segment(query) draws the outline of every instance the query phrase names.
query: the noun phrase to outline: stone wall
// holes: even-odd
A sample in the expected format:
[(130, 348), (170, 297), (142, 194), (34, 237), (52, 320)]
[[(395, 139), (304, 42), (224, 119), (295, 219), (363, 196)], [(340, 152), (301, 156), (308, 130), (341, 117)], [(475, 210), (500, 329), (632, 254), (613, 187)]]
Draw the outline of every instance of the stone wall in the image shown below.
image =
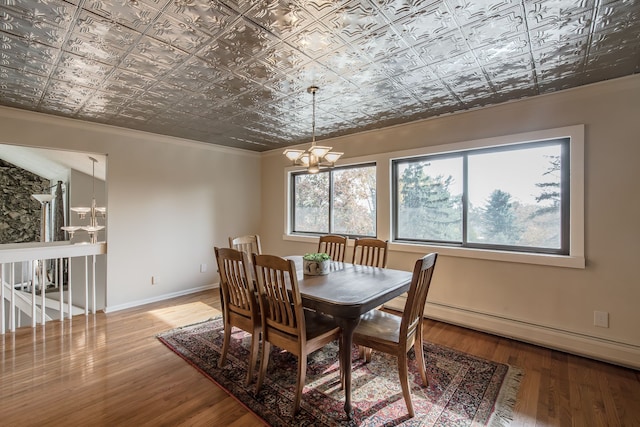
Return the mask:
[(11, 243), (36, 242), (40, 240), (41, 216), (41, 207), (39, 202), (31, 197), (32, 194), (39, 194), (48, 193), (51, 185), (49, 180), (41, 177), (0, 159), (0, 244)]

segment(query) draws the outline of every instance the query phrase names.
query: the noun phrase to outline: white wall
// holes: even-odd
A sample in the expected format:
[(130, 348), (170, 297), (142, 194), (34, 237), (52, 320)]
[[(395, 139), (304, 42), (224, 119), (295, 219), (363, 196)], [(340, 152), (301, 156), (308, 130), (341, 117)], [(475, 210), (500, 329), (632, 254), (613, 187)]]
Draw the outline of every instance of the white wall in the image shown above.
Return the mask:
[[(638, 196), (640, 147), (640, 74), (562, 92), (443, 117), (320, 142), (346, 154), (343, 163), (351, 158), (555, 128), (585, 124), (585, 247), (586, 269), (577, 269), (448, 256), (439, 257), (426, 311), (428, 316), (454, 323), (629, 366), (640, 367), (640, 285), (636, 265), (640, 250), (640, 200)], [(285, 169), (289, 164), (279, 150), (263, 155), (262, 190), (264, 214), (260, 232), (264, 251), (283, 254), (302, 253), (314, 250), (316, 242), (286, 240), (283, 218), (285, 214)], [(396, 251), (390, 254), (389, 267), (409, 270), (421, 253)], [(389, 224), (390, 207), (388, 190), (378, 192), (379, 225)], [(594, 310), (609, 312), (610, 328), (593, 326)], [(378, 230), (384, 239), (389, 236), (389, 230)], [(434, 248), (424, 248), (424, 254)]]
[[(218, 280), (213, 245), (226, 246), (229, 235), (258, 232), (260, 222), (260, 188), (255, 184), (260, 178), (260, 158), (258, 154), (140, 132), (0, 107), (0, 143), (4, 143), (107, 154), (107, 241), (108, 245), (106, 311), (114, 310), (214, 286)], [(158, 284), (151, 285), (151, 276), (159, 277)], [(200, 273), (200, 264), (207, 264), (207, 272)]]

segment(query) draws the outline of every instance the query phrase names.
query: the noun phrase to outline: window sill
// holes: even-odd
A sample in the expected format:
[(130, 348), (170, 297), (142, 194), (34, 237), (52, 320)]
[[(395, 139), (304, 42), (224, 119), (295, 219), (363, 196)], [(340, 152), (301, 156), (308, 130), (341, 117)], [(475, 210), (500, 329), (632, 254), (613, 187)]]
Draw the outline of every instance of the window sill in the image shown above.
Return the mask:
[[(464, 248), (444, 246), (425, 245), (389, 242), (389, 251), (424, 254), (431, 252), (437, 252), (443, 256), (477, 259), (506, 262), (529, 264), (568, 268), (585, 269), (585, 258), (582, 256), (565, 256), (545, 254), (525, 253), (479, 249)], [(288, 241), (311, 243), (317, 243), (318, 236), (314, 236), (283, 234), (283, 240)], [(349, 246), (353, 246), (353, 240), (349, 239)]]
[(506, 262), (530, 264), (570, 268), (585, 269), (585, 258), (582, 256), (569, 256), (546, 254), (515, 252), (480, 249), (465, 248), (445, 246), (411, 244), (401, 243), (390, 243), (390, 250), (399, 252), (420, 253), (437, 252), (441, 255), (454, 257), (478, 259)]

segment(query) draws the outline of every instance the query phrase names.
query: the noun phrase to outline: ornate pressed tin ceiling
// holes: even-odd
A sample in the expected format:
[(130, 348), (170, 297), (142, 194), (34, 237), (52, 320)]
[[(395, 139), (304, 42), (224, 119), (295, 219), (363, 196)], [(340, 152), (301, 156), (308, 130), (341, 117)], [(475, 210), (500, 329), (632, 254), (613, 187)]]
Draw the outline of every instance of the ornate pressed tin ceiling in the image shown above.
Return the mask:
[(318, 85), (316, 133), (321, 138), (347, 134), (551, 92), (636, 73), (640, 70), (640, 0), (473, 0), (274, 0), (266, 1), (252, 0), (0, 0), (0, 101), (2, 105), (262, 152), (311, 140), (311, 98), (305, 90), (312, 85)]

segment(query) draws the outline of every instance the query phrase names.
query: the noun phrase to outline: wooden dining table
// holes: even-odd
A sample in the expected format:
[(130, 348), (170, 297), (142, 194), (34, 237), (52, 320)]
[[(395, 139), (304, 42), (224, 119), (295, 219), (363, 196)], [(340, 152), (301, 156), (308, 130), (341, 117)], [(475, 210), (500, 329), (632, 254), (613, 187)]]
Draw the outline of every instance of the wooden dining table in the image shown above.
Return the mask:
[(330, 274), (321, 276), (303, 275), (303, 262), (301, 256), (289, 256), (285, 258), (294, 260), (296, 267), (299, 288), (304, 307), (322, 312), (333, 316), (342, 330), (340, 346), (342, 347), (340, 364), (344, 373), (345, 401), (344, 408), (348, 418), (352, 418), (351, 367), (352, 363), (350, 350), (352, 346), (353, 334), (360, 320), (361, 315), (408, 291), (412, 277), (412, 273), (407, 271), (365, 266), (347, 263), (331, 261)]

